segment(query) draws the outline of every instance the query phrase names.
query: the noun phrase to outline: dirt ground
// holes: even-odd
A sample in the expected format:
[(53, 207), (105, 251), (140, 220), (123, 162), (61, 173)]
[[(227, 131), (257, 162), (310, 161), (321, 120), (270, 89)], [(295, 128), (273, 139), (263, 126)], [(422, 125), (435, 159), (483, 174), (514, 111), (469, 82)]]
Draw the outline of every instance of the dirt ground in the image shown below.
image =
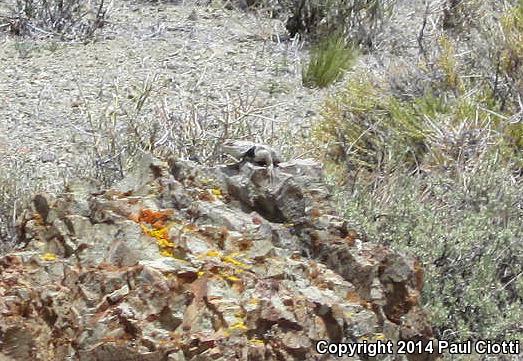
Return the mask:
[(215, 4), (200, 6), (193, 3), (167, 4), (115, 0), (109, 12), (108, 22), (93, 42), (85, 44), (47, 39), (20, 38), (0, 31), (0, 165), (9, 172), (17, 168), (17, 176), (25, 178), (24, 184), (30, 189), (60, 189), (65, 181), (89, 170), (93, 146), (105, 139), (97, 132), (107, 127), (103, 123), (117, 120), (126, 113), (125, 101), (140, 94), (146, 84), (152, 84), (152, 90), (138, 122), (153, 122), (165, 111), (186, 119), (197, 113), (220, 121), (230, 115), (231, 109), (243, 109), (248, 124), (265, 129), (258, 133), (261, 141), (273, 142), (282, 126), (297, 136), (305, 132), (327, 92), (308, 89), (301, 85), (301, 68), (307, 52), (298, 41), (280, 41), (278, 37), (285, 34), (284, 24), (280, 21), (237, 10), (229, 10)]

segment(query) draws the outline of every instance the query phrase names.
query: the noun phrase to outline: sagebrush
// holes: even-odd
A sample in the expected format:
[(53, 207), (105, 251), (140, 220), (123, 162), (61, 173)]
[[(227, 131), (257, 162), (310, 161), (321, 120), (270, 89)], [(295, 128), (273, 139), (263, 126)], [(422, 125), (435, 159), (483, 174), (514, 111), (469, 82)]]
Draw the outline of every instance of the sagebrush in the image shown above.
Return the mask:
[(523, 119), (521, 49), (523, 1), (449, 1), (442, 8), (427, 5), (422, 26), (413, 35), (418, 47), (416, 53), (408, 48), (397, 50), (404, 57), (396, 63), (392, 61), (378, 71), (356, 71), (350, 75), (344, 88), (326, 101), (319, 121), (313, 129), (313, 141), (307, 147), (325, 162), (328, 176), (338, 195), (340, 209), (373, 239), (400, 250), (420, 256), (426, 271), (423, 299), (431, 313), (437, 338), (451, 340), (488, 339), (521, 339), (523, 335), (521, 325), (523, 296), (522, 249), (523, 231), (521, 224), (523, 205)]

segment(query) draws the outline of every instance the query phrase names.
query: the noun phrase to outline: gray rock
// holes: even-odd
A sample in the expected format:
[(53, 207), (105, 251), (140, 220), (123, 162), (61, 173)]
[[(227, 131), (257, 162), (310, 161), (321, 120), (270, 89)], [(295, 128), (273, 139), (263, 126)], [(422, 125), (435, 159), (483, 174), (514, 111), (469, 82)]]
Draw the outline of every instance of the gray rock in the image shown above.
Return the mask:
[[(153, 360), (179, 360), (284, 359), (317, 360), (314, 345), (320, 339), (345, 342), (380, 336), (393, 340), (404, 339), (429, 340), (431, 329), (419, 304), (422, 274), (418, 261), (369, 242), (363, 242), (357, 248), (347, 221), (335, 214), (322, 180), (321, 167), (315, 162), (298, 160), (279, 164), (270, 175), (266, 168), (248, 162), (235, 166), (204, 168), (191, 162), (171, 160), (168, 164), (145, 155), (132, 174), (114, 188), (94, 193), (89, 186), (72, 186), (61, 196), (36, 195), (31, 210), (24, 212), (19, 229), (27, 243), (24, 250), (0, 257), (0, 360)], [(436, 356), (422, 355), (428, 360)], [(401, 355), (394, 360), (406, 360)]]

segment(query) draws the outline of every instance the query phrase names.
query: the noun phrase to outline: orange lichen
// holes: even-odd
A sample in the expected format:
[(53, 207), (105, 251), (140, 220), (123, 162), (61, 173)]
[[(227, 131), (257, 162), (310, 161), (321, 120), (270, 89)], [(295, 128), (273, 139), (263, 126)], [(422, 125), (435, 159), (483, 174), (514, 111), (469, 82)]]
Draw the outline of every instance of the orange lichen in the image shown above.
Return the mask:
[(172, 210), (155, 211), (150, 209), (141, 209), (138, 220), (141, 222), (147, 223), (155, 226), (155, 228), (159, 228), (163, 227), (169, 218), (171, 218), (173, 214)]
[(159, 220), (155, 222), (152, 225), (153, 228), (155, 229), (159, 229), (165, 227), (165, 222), (163, 220)]

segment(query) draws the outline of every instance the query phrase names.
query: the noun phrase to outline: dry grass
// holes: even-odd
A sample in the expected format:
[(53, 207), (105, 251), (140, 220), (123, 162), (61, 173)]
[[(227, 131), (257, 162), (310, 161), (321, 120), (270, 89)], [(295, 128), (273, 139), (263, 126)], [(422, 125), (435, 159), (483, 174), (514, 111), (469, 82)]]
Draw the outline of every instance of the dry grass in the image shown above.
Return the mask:
[(0, 166), (0, 255), (15, 247), (18, 237), (16, 227), (18, 217), (27, 206), (32, 194), (40, 189), (41, 184), (36, 184), (31, 178), (31, 174), (35, 171), (27, 168), (25, 163), (21, 161), (9, 164), (4, 164)]
[(0, 17), (4, 23), (2, 27), (8, 29), (12, 34), (36, 37), (56, 37), (65, 40), (86, 40), (91, 38), (97, 30), (104, 26), (106, 21), (107, 7), (103, 0), (16, 0), (9, 13)]
[[(514, 40), (523, 36), (523, 1), (430, 1), (399, 5), (407, 8), (392, 15), (392, 24), (380, 37), (384, 46), (362, 56), (359, 68), (350, 75), (345, 87), (325, 103), (321, 119), (313, 130), (314, 142), (308, 146), (313, 150), (319, 150), (340, 201), (340, 209), (373, 239), (420, 257), (427, 272), (423, 297), (432, 315), (438, 338), (452, 340), (483, 339), (521, 339), (523, 332), (520, 325), (523, 296), (522, 252), (523, 164), (523, 104), (521, 100), (522, 69), (519, 62), (520, 42)], [(410, 18), (400, 16), (413, 8), (417, 16)]]
[[(301, 132), (301, 124), (292, 123), (306, 121), (318, 98), (316, 91), (301, 88), (301, 59), (300, 44), (273, 41), (273, 34), (284, 28), (281, 22), (214, 7), (145, 3), (131, 4), (126, 1), (115, 1), (116, 11), (112, 13), (110, 26), (103, 28), (97, 41), (84, 44), (77, 42), (61, 42), (59, 38), (47, 39), (24, 38), (1, 33), (0, 64), (5, 71), (0, 77), (0, 135), (7, 135), (0, 153), (6, 169), (20, 164), (20, 175), (13, 179), (24, 179), (24, 194), (28, 197), (39, 189), (54, 192), (78, 177), (91, 177), (108, 185), (121, 178), (132, 164), (137, 153), (147, 151), (159, 156), (172, 155), (210, 164), (223, 160), (216, 150), (219, 143), (227, 139), (248, 139), (270, 143), (291, 155), (293, 148), (289, 139)], [(11, 220), (14, 208), (12, 201), (6, 200), (1, 220)], [(2, 234), (2, 240), (13, 239), (14, 232)], [(15, 191), (5, 191), (7, 197), (17, 197)], [(7, 182), (4, 188), (12, 188)]]
[(106, 104), (104, 112), (96, 119), (86, 98), (81, 98), (82, 112), (86, 115), (90, 128), (88, 132), (92, 138), (91, 145), (90, 160), (93, 165), (91, 176), (101, 180), (106, 186), (121, 178), (132, 165), (136, 155), (145, 152), (151, 153), (161, 158), (172, 156), (193, 160), (202, 164), (212, 164), (223, 160), (218, 147), (228, 139), (246, 139), (274, 144), (288, 154), (290, 149), (290, 134), (286, 126), (263, 114), (277, 107), (281, 104), (261, 106), (255, 94), (235, 95), (224, 93), (222, 99), (208, 100), (204, 103), (176, 104), (185, 111), (176, 111), (170, 107), (166, 98), (158, 95), (163, 86), (154, 75), (146, 78), (142, 83), (135, 86), (133, 91), (125, 93), (117, 82), (113, 84), (112, 99)]

